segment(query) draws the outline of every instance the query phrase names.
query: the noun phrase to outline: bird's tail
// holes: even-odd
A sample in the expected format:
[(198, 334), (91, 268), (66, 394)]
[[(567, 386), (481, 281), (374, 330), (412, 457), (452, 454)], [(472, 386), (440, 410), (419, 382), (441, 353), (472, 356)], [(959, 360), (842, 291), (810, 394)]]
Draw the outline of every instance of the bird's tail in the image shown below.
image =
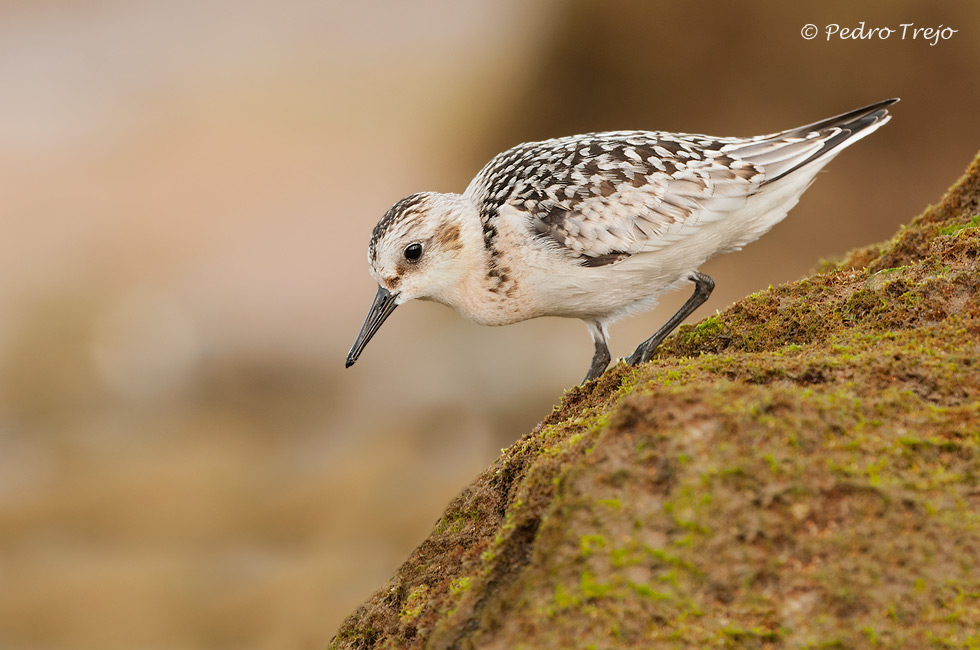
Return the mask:
[(899, 101), (896, 97), (811, 124), (758, 138), (749, 144), (741, 146), (735, 152), (739, 158), (763, 167), (767, 176), (760, 186), (768, 185), (806, 168), (813, 175), (828, 161), (847, 146), (868, 135), (889, 121), (887, 107)]

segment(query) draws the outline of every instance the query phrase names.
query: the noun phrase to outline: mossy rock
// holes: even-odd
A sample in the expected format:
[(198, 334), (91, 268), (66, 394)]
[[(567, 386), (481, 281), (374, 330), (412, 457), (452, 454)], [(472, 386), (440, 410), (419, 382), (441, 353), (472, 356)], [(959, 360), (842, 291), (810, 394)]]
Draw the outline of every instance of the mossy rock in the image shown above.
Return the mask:
[(387, 584), (345, 621), (330, 648), (875, 648), (980, 648), (980, 201), (980, 156), (938, 206), (930, 207), (886, 244), (867, 247), (799, 282), (756, 293), (694, 327), (685, 326), (665, 342), (655, 360), (638, 368), (616, 366), (596, 381), (571, 390), (545, 422), (506, 451), (452, 502), (429, 536)]

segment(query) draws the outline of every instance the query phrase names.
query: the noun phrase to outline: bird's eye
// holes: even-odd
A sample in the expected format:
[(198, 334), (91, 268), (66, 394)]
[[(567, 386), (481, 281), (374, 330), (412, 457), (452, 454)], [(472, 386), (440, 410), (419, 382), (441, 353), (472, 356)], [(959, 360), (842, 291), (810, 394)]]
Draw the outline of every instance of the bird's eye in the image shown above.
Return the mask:
[(419, 260), (422, 254), (422, 245), (419, 243), (412, 243), (404, 250), (404, 255), (407, 260), (411, 262), (415, 262)]

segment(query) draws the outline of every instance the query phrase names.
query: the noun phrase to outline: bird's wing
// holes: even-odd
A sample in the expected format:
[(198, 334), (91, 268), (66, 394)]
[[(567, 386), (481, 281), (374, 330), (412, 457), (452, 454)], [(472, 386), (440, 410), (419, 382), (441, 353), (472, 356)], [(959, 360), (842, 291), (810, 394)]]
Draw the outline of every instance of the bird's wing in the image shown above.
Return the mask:
[(653, 251), (674, 241), (674, 236), (700, 220), (719, 217), (745, 204), (746, 198), (763, 179), (760, 168), (724, 153), (721, 149), (733, 141), (702, 136), (644, 132), (607, 132), (521, 145), (494, 158), (474, 180), (467, 192), (479, 204), (485, 233), (495, 234), (493, 222), (499, 209), (506, 204), (526, 215), (528, 229), (543, 243), (578, 259), (586, 266), (609, 264), (639, 252)]
[(887, 107), (898, 100), (888, 100), (792, 130), (749, 138), (715, 138), (709, 136), (640, 131), (595, 133), (520, 145), (493, 158), (475, 178), (465, 193), (479, 206), (486, 245), (492, 248), (500, 208), (507, 204), (526, 216), (527, 227), (538, 240), (590, 266), (608, 264), (641, 252), (654, 251), (686, 237), (697, 224), (722, 218), (743, 206), (751, 195), (765, 192), (783, 183), (795, 184), (802, 193), (818, 169), (843, 148), (888, 122)]

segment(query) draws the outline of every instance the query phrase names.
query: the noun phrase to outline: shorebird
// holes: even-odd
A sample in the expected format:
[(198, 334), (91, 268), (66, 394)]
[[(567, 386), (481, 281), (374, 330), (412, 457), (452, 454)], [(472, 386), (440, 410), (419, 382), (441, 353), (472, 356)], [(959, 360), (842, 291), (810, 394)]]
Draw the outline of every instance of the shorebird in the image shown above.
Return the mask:
[(346, 367), (353, 365), (371, 338), (397, 306), (415, 298), (447, 304), (468, 319), (484, 325), (505, 325), (545, 315), (583, 319), (594, 342), (595, 352), (584, 382), (600, 376), (610, 362), (607, 327), (618, 319), (653, 308), (661, 294), (693, 281), (694, 293), (670, 319), (626, 359), (631, 365), (648, 361), (660, 342), (710, 296), (715, 281), (696, 269), (712, 255), (737, 250), (761, 236), (786, 216), (821, 168), (846, 147), (875, 131), (890, 119), (886, 108), (899, 100), (890, 99), (821, 121), (774, 134), (745, 138), (644, 131), (599, 132), (521, 144), (494, 157), (461, 194), (426, 192), (413, 194), (395, 203), (374, 228), (368, 250), (369, 271), (380, 287), (346, 360)]

